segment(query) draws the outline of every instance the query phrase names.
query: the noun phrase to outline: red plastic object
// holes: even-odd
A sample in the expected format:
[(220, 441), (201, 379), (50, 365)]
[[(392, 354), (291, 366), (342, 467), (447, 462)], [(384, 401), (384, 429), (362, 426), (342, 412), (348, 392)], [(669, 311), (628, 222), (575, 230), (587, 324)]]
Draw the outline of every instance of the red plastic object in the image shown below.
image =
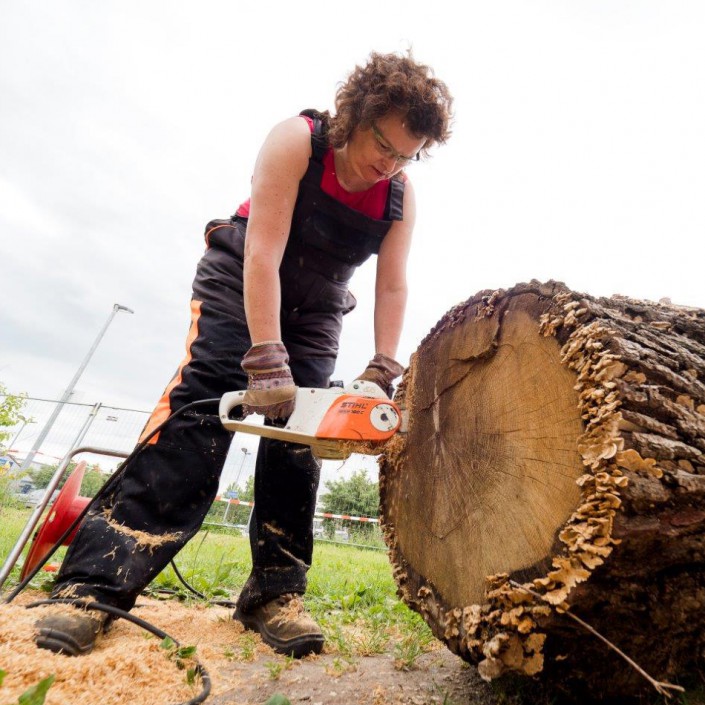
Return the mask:
[(354, 395), (341, 395), (335, 399), (326, 412), (317, 429), (315, 434), (317, 438), (325, 438), (337, 440), (370, 441), (374, 442), (387, 440), (393, 436), (401, 424), (401, 412), (394, 402), (388, 399), (371, 398)]
[[(71, 524), (90, 502), (90, 498), (78, 495), (87, 465), (86, 461), (81, 461), (76, 467), (70, 476), (50, 509), (47, 518), (36, 532), (21, 572), (21, 581), (47, 556), (51, 549)], [(62, 544), (67, 545), (71, 543), (77, 531), (78, 526)]]

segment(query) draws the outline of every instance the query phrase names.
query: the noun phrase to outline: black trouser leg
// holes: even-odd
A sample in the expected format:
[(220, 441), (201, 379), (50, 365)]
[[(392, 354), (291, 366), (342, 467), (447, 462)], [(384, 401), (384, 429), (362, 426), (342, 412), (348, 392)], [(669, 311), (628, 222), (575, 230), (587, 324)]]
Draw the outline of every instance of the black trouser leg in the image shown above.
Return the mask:
[[(216, 493), (219, 477), (231, 439), (217, 418), (191, 411), (166, 426), (150, 446), (135, 459), (109, 497), (104, 498), (89, 514), (68, 551), (53, 596), (89, 596), (128, 610), (141, 591), (198, 530)], [(312, 553), (312, 526), (320, 466), (308, 447), (263, 440), (258, 455), (255, 486), (256, 517), (252, 525), (253, 569), (241, 595), (240, 606), (246, 610), (288, 592), (304, 592)], [(231, 246), (232, 227), (226, 224), (211, 232), (211, 247), (200, 262), (194, 285), (193, 319), (186, 358), (146, 427), (188, 403), (199, 399), (218, 398), (225, 392), (245, 388), (248, 382), (239, 364), (250, 344), (242, 298), (242, 260)], [(334, 366), (342, 315), (338, 313), (299, 317), (295, 326), (283, 321), (282, 336), (291, 356), (290, 363), (295, 380), (299, 386), (327, 387)]]
[(139, 594), (197, 532), (215, 496), (224, 456), (215, 457), (198, 450), (173, 449), (162, 445), (147, 447), (128, 470), (113, 494), (105, 498), (90, 512), (69, 549), (53, 592), (53, 597), (75, 597), (88, 596), (126, 610), (130, 610)]
[[(217, 416), (217, 405), (209, 409), (190, 410), (168, 423), (150, 445), (137, 456), (109, 496), (104, 498), (91, 510), (70, 547), (58, 577), (53, 596), (88, 596), (124, 609), (130, 609), (143, 589), (198, 530), (216, 494), (221, 471), (232, 435), (224, 429)], [(192, 401), (220, 397), (224, 392), (245, 388), (247, 380), (239, 364), (250, 343), (241, 302), (241, 289), (237, 291), (237, 264), (229, 253), (218, 247), (208, 251), (200, 263), (194, 286), (193, 316), (187, 347), (187, 355), (148, 423), (147, 428)]]

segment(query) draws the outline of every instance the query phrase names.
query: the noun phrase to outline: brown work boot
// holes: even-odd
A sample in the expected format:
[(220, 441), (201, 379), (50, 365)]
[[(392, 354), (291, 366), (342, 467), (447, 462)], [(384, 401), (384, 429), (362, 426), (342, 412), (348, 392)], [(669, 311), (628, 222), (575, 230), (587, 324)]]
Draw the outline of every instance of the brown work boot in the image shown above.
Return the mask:
[(237, 608), (233, 618), (241, 622), (246, 628), (260, 633), (262, 640), (277, 652), (299, 658), (311, 653), (320, 653), (324, 643), (324, 638), (320, 627), (305, 610), (301, 596), (296, 594), (285, 594), (248, 612), (244, 612)]
[(35, 641), (38, 647), (54, 652), (72, 656), (76, 656), (88, 653), (93, 649), (99, 634), (103, 631), (107, 621), (105, 613), (95, 611), (89, 612), (75, 607), (74, 613), (50, 613), (40, 618), (34, 623), (37, 630)]

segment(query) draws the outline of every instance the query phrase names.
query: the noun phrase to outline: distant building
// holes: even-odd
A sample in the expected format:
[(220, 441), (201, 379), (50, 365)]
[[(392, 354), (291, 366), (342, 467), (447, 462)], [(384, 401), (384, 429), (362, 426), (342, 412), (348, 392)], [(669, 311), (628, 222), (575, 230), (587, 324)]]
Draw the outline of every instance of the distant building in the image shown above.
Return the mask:
[(6, 454), (4, 455), (0, 455), (0, 474), (17, 472), (19, 470), (20, 466), (10, 454)]
[(34, 487), (32, 480), (26, 476), (20, 476), (20, 463), (17, 462), (14, 457), (8, 454), (0, 455), (0, 478), (9, 477), (10, 481), (7, 488), (10, 493), (19, 494), (25, 494), (31, 491)]

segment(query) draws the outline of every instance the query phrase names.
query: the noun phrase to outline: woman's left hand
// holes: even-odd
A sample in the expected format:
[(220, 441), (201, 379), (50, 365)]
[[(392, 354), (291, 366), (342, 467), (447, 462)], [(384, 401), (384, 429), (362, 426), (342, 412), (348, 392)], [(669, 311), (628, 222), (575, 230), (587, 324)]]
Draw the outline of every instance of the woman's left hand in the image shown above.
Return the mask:
[(363, 373), (355, 379), (372, 382), (378, 386), (390, 397), (393, 391), (392, 382), (403, 373), (404, 367), (399, 363), (393, 359), (381, 353), (377, 353), (372, 359)]

